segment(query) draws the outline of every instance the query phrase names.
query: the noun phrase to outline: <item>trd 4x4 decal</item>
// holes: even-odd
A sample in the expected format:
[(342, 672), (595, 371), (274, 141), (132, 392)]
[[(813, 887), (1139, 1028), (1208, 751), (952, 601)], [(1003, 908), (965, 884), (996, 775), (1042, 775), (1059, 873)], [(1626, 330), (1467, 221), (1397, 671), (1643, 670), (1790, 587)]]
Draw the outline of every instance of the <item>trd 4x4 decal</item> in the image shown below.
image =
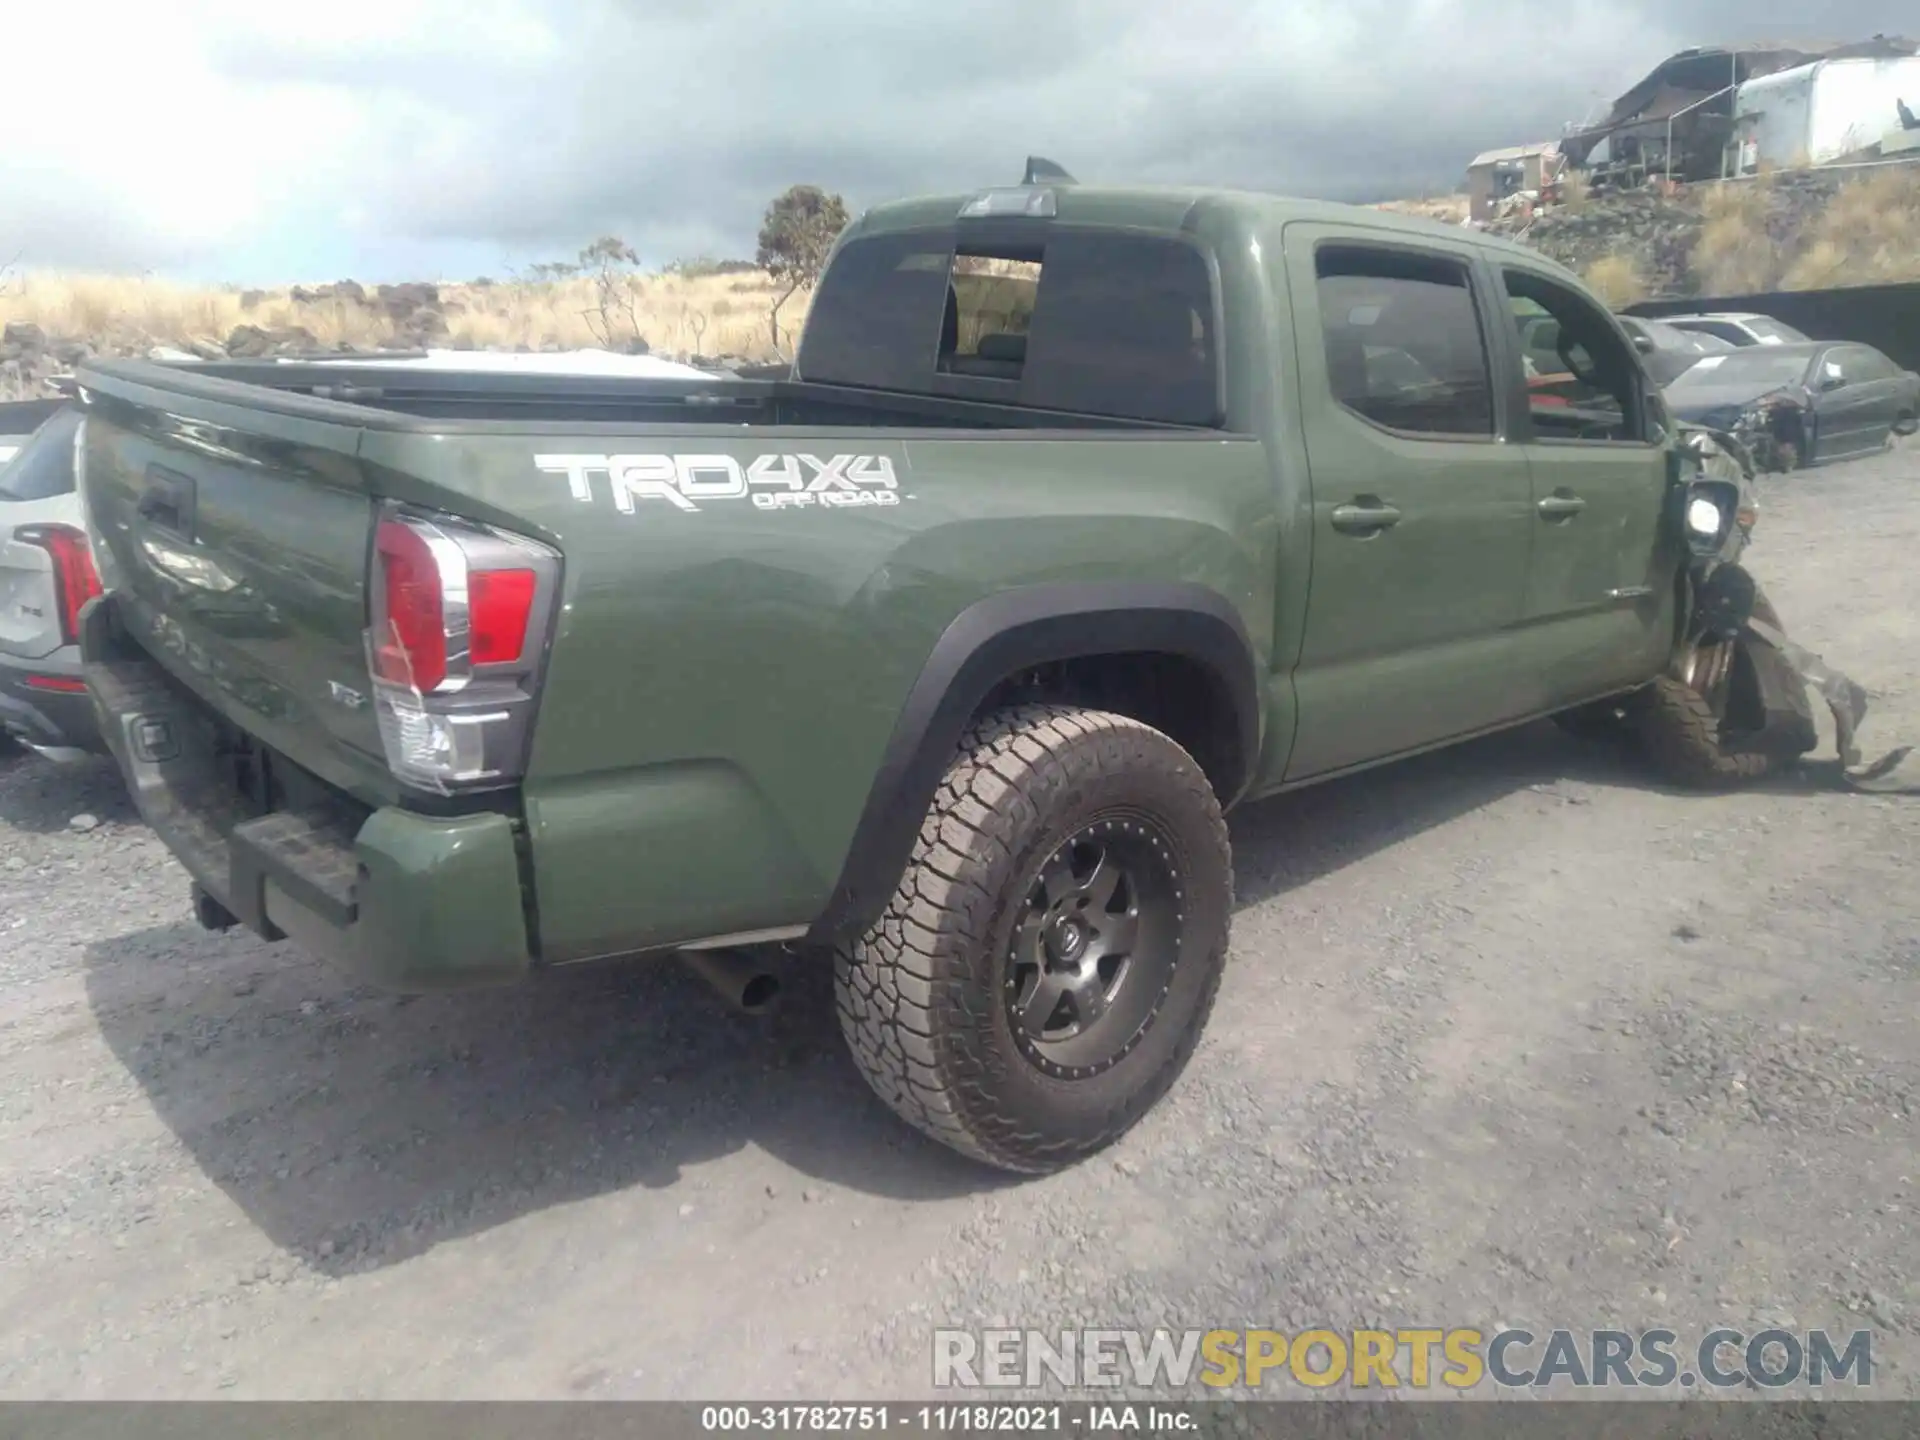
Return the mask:
[(762, 454), (745, 465), (731, 456), (714, 454), (535, 455), (539, 471), (566, 475), (572, 495), (583, 503), (594, 500), (595, 476), (603, 476), (619, 512), (632, 515), (638, 500), (662, 500), (684, 512), (698, 512), (703, 501), (750, 499), (755, 507), (765, 509), (894, 505), (902, 500), (891, 456), (847, 453), (823, 458), (808, 454)]

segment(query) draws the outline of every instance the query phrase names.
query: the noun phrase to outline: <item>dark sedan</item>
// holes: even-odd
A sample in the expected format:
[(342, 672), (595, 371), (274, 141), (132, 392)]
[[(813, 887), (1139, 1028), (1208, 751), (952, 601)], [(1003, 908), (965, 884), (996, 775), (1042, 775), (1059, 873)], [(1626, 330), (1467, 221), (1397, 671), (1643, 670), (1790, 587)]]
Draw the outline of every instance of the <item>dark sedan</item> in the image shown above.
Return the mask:
[(1849, 342), (1807, 342), (1794, 344), (1757, 345), (1699, 359), (1664, 390), (1667, 403), (1679, 418), (1726, 431), (1746, 427), (1769, 434), (1778, 444), (1784, 469), (1883, 449), (1890, 434), (1911, 435), (1920, 421), (1920, 375), (1903, 369), (1873, 347)]

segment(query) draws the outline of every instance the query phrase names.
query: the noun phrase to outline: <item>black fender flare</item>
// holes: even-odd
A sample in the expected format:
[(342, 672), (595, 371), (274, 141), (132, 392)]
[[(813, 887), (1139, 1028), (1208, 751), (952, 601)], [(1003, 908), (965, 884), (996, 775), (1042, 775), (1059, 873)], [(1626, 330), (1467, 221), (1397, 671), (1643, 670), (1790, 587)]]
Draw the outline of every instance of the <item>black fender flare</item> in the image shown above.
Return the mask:
[(877, 919), (908, 861), (921, 823), (970, 720), (998, 685), (1025, 670), (1058, 662), (1112, 654), (1168, 653), (1195, 663), (1209, 676), (1230, 711), (1234, 745), (1228, 773), (1212, 777), (1224, 807), (1241, 797), (1250, 781), (1260, 748), (1260, 688), (1254, 650), (1240, 615), (1219, 592), (1198, 584), (1157, 581), (1097, 581), (1035, 585), (995, 593), (966, 608), (946, 626), (923, 665), (895, 722), (829, 903), (805, 938), (821, 945), (857, 933)]

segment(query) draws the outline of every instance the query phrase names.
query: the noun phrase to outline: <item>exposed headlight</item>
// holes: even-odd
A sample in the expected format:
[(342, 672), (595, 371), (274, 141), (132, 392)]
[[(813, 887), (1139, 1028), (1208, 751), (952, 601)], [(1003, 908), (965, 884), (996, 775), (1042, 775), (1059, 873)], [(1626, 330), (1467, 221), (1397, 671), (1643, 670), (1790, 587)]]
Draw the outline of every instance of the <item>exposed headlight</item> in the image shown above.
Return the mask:
[(1719, 534), (1724, 524), (1724, 517), (1721, 508), (1711, 500), (1703, 497), (1696, 497), (1689, 502), (1686, 513), (1686, 523), (1691, 534), (1701, 538), (1711, 538)]

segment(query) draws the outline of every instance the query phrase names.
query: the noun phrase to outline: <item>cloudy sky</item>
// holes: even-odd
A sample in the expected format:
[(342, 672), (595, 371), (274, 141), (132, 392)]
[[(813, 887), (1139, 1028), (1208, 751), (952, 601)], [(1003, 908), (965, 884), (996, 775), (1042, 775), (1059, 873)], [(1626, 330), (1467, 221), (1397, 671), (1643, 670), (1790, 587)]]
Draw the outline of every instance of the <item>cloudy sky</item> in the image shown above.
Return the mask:
[(1596, 113), (1667, 54), (1690, 44), (1898, 32), (1903, 4), (1879, 0), (1219, 0), (267, 0), (28, 0), (6, 22), (4, 97), (11, 137), (0, 148), (0, 265), (135, 272), (253, 284), (333, 279), (467, 278), (570, 255), (599, 233), (623, 235), (650, 265), (689, 255), (748, 255), (764, 203), (786, 184), (807, 180), (842, 191), (855, 207), (903, 193), (1014, 181), (1028, 152), (1054, 157), (1084, 180), (1196, 181), (1362, 200), (1452, 187), (1476, 150), (1556, 135), (1564, 121)]

